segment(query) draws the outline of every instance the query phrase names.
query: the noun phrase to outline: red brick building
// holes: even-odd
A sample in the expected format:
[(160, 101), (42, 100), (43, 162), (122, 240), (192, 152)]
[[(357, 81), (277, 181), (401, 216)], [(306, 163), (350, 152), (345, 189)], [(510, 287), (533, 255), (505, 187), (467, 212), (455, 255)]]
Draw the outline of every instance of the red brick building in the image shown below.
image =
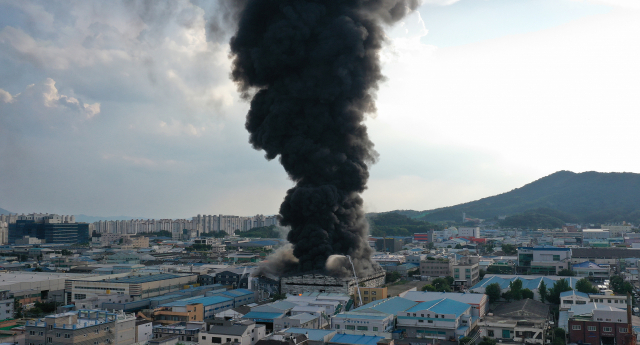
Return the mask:
[(586, 311), (579, 315), (573, 315), (569, 317), (568, 324), (569, 343), (575, 343), (613, 345), (623, 345), (626, 343), (625, 338), (629, 333), (626, 310), (617, 308), (599, 305), (597, 308), (593, 303), (594, 309), (588, 311), (584, 309)]

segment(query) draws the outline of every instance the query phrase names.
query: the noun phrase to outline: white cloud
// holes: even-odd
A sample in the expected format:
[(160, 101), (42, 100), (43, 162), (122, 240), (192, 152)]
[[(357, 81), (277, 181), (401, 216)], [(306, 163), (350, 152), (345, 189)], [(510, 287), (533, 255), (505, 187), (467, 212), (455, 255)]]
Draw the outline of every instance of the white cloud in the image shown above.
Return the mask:
[(62, 108), (70, 109), (88, 119), (92, 118), (100, 113), (100, 103), (87, 104), (71, 96), (60, 94), (55, 85), (56, 83), (53, 79), (48, 78), (40, 83), (27, 86), (23, 92), (17, 95), (12, 96), (4, 90), (0, 90), (0, 95), (5, 103), (14, 103), (11, 109), (5, 109), (11, 115), (28, 116), (31, 114), (36, 115), (40, 115), (40, 120), (51, 116), (52, 112), (58, 111)]
[(0, 89), (0, 101), (4, 102), (5, 103), (12, 103), (14, 100), (13, 96), (8, 92), (2, 89)]

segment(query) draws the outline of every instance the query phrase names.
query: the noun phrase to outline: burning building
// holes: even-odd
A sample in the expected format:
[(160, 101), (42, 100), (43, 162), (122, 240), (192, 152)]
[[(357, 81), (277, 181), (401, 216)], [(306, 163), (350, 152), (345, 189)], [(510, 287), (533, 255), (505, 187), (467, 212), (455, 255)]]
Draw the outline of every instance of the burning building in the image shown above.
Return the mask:
[(281, 277), (281, 292), (295, 295), (307, 292), (315, 292), (338, 293), (346, 294), (352, 296), (357, 293), (356, 288), (358, 285), (366, 287), (378, 287), (385, 283), (385, 271), (381, 269), (375, 270), (367, 275), (359, 276), (357, 280), (353, 276), (339, 277), (335, 277), (318, 272), (298, 275), (289, 275)]

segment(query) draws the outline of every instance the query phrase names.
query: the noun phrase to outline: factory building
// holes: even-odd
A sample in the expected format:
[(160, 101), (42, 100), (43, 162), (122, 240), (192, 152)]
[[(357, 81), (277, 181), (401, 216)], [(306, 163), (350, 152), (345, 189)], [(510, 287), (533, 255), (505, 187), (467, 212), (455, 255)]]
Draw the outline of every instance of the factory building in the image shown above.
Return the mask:
[[(281, 277), (281, 293), (297, 295), (308, 292), (333, 293), (339, 293), (351, 296), (358, 292), (356, 289), (358, 285), (355, 278), (350, 276), (338, 278), (318, 273), (309, 273), (309, 274)], [(368, 275), (358, 276), (358, 282), (364, 287), (377, 287), (383, 285), (385, 280), (385, 273), (382, 269)]]

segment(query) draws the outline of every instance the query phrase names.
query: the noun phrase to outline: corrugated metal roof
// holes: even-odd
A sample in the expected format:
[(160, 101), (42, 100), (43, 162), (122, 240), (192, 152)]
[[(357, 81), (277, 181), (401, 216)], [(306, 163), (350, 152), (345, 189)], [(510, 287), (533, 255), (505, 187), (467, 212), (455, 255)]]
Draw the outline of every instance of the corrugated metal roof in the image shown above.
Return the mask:
[(127, 277), (107, 280), (107, 282), (124, 283), (131, 283), (133, 284), (150, 282), (171, 279), (183, 277), (178, 275), (162, 273), (160, 274), (140, 276), (134, 275)]
[(565, 297), (569, 296), (574, 295), (586, 298), (589, 298), (589, 295), (585, 293), (574, 290), (569, 290), (571, 291), (567, 291), (560, 293), (560, 297)]
[(405, 311), (414, 312), (424, 310), (428, 310), (440, 314), (454, 314), (457, 318), (461, 315), (471, 307), (465, 303), (449, 299), (442, 299), (438, 300), (423, 302)]
[(390, 298), (384, 299), (378, 301), (374, 301), (355, 309), (354, 311), (358, 311), (373, 310), (389, 314), (397, 314), (397, 312), (406, 310), (414, 306), (419, 303), (404, 298), (398, 297), (394, 297)]
[(207, 306), (226, 302), (230, 302), (233, 300), (225, 297), (217, 296), (210, 297), (194, 297), (186, 299), (176, 301), (160, 305), (161, 307), (182, 306), (196, 304), (203, 304), (203, 306)]
[(252, 311), (241, 317), (244, 319), (273, 319), (278, 318), (284, 315), (284, 313), (280, 313), (260, 312), (256, 312)]
[(333, 343), (349, 344), (368, 345), (376, 345), (379, 340), (383, 339), (383, 337), (377, 336), (356, 335), (346, 334), (337, 334), (328, 342)]
[(422, 302), (434, 300), (438, 300), (443, 298), (447, 298), (469, 304), (481, 304), (485, 296), (484, 294), (472, 293), (439, 292), (417, 291), (408, 291), (403, 297), (403, 298), (417, 302)]

